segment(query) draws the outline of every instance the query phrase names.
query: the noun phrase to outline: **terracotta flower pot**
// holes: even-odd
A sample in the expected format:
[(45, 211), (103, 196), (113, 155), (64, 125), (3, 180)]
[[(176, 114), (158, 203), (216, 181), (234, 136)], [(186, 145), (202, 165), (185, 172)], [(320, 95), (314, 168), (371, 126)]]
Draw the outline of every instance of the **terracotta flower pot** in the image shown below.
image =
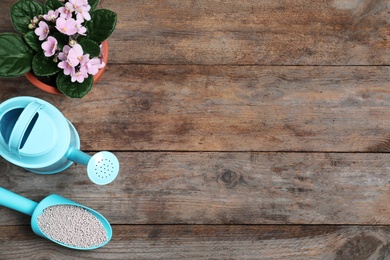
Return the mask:
[[(58, 94), (63, 95), (63, 93), (59, 91), (57, 87), (54, 87), (46, 84), (39, 80), (32, 72), (28, 72), (25, 76), (31, 83), (40, 89), (46, 92), (53, 94)], [(94, 83), (97, 83), (100, 79), (104, 72), (106, 68), (108, 59), (108, 44), (107, 40), (102, 42), (102, 48), (103, 60), (105, 64), (103, 68), (98, 71), (98, 73), (93, 76), (94, 78)]]

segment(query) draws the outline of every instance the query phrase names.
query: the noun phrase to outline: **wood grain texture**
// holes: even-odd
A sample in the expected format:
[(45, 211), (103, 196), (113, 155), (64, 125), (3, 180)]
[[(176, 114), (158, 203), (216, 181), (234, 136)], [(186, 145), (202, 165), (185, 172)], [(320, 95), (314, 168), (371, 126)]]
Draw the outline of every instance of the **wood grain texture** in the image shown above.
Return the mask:
[[(342, 0), (246, 1), (220, 0), (100, 1), (99, 7), (111, 9), (119, 14), (117, 28), (109, 40), (109, 64), (103, 78), (84, 99), (80, 100), (46, 94), (35, 88), (24, 78), (0, 79), (0, 102), (21, 95), (39, 97), (55, 105), (77, 127), (81, 140), (81, 148), (91, 154), (103, 150), (111, 150), (118, 156), (121, 166), (119, 177), (108, 186), (96, 186), (88, 179), (85, 166), (75, 164), (62, 173), (50, 175), (33, 174), (0, 158), (0, 186), (38, 202), (48, 195), (56, 193), (90, 207), (103, 214), (113, 225), (114, 236), (109, 244), (98, 250), (82, 252), (60, 247), (33, 234), (29, 226), (30, 217), (0, 206), (0, 259), (294, 259), (330, 259), (343, 260), (390, 259), (390, 183), (388, 157), (390, 150), (390, 25), (389, 0)], [(0, 32), (14, 32), (8, 12), (15, 0), (1, 0), (0, 5)]]
[(125, 225), (113, 226), (113, 239), (105, 247), (92, 251), (82, 252), (59, 247), (53, 243), (37, 236), (26, 226), (20, 226), (0, 227), (0, 259), (7, 259), (112, 259), (286, 259), (297, 260), (328, 259), (341, 260), (352, 259), (356, 260), (377, 259), (388, 259), (390, 255), (390, 227), (313, 226), (245, 226), (225, 225), (221, 226), (197, 225), (141, 225), (131, 226)]
[(113, 61), (123, 63), (172, 64), (232, 64), (251, 65), (255, 64), (268, 65), (369, 65), (390, 64), (390, 50), (389, 37), (390, 33), (389, 16), (390, 5), (386, 0), (373, 1), (321, 0), (276, 1), (272, 0), (262, 1), (253, 0), (247, 1), (158, 1), (152, 2), (122, 0), (120, 5), (107, 1), (103, 5), (118, 12), (120, 19), (113, 40), (116, 50), (112, 56)]
[(28, 95), (40, 97), (52, 103), (74, 124), (80, 135), (83, 149), (92, 150), (106, 149), (127, 151), (131, 150), (182, 151), (301, 151), (354, 152), (390, 152), (389, 137), (390, 122), (388, 116), (390, 112), (390, 67), (358, 67), (256, 66), (186, 66), (112, 65), (108, 67), (101, 80), (82, 101), (45, 94), (31, 85), (24, 78), (0, 80), (1, 87), (0, 100), (5, 100), (13, 96)]
[[(0, 177), (2, 186), (24, 196), (37, 201), (50, 194), (56, 193), (97, 210), (107, 217), (114, 224), (361, 224), (386, 225), (390, 224), (389, 197), (390, 180), (387, 154), (366, 154), (280, 153), (201, 153), (197, 152), (179, 153), (117, 152), (121, 167), (120, 175), (112, 184), (104, 186), (93, 185), (87, 176), (85, 166), (74, 165), (64, 172), (53, 175), (41, 175), (28, 172), (2, 161), (1, 165), (3, 173)], [(0, 225), (11, 225), (28, 224), (29, 217), (5, 208), (0, 208)]]
[[(118, 24), (114, 33), (110, 40), (111, 45), (110, 60), (114, 63), (159, 64), (189, 64), (274, 65), (390, 65), (390, 45), (389, 4), (387, 0), (366, 1), (332, 0), (327, 1), (319, 0), (309, 1), (305, 0), (285, 1), (265, 0), (236, 1), (232, 0), (194, 1), (171, 0), (167, 1), (101, 1), (99, 8), (107, 8), (118, 13)], [(0, 19), (0, 31), (14, 31), (6, 12), (14, 0), (3, 0)]]

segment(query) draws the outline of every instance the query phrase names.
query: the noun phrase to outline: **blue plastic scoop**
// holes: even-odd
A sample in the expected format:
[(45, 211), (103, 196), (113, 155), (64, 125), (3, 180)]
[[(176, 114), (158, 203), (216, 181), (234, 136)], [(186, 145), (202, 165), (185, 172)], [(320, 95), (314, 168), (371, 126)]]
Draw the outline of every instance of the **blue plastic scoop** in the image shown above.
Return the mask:
[[(0, 187), (0, 205), (4, 206), (9, 208), (31, 216), (31, 226), (34, 233), (58, 244), (69, 248), (81, 250), (89, 250), (99, 248), (103, 246), (109, 242), (112, 236), (112, 229), (108, 221), (99, 213), (94, 210), (70, 200), (58, 195), (54, 194), (48, 196), (38, 203), (22, 196)], [(76, 207), (86, 211), (91, 214), (95, 221), (100, 222), (99, 227), (105, 230), (105, 241), (99, 244), (87, 247), (83, 247), (64, 243), (53, 238), (55, 236), (50, 236), (41, 229), (39, 225), (39, 218), (43, 215), (45, 210), (49, 209), (56, 206), (63, 206)], [(89, 235), (90, 227), (88, 227), (88, 223), (85, 223), (85, 236)], [(87, 237), (78, 237), (74, 240), (83, 241), (89, 237)], [(78, 216), (75, 213), (75, 218)], [(84, 233), (84, 229), (83, 231), (80, 233)]]

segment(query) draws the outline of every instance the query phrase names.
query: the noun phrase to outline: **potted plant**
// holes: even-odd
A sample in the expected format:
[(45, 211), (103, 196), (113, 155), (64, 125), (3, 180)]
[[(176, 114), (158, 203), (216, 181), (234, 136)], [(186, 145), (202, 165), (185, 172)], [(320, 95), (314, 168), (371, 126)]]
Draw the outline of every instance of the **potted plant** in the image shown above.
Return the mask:
[(24, 75), (32, 82), (41, 81), (51, 86), (51, 93), (61, 93), (73, 98), (80, 98), (86, 95), (91, 89), (94, 82), (98, 80), (104, 70), (107, 60), (107, 38), (111, 35), (115, 28), (117, 20), (117, 16), (115, 12), (105, 9), (97, 9), (99, 0), (47, 0), (44, 4), (31, 0), (20, 0), (11, 6), (10, 14), (12, 23), (17, 33), (0, 33), (0, 77), (16, 77)]

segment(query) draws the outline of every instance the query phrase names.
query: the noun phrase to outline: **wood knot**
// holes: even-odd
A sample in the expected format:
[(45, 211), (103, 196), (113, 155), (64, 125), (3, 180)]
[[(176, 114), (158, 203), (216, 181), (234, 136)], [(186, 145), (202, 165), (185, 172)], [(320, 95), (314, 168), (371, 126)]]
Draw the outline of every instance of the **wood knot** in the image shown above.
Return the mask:
[(383, 140), (379, 141), (366, 149), (370, 152), (389, 152), (390, 150), (390, 138), (388, 137)]
[(148, 110), (150, 109), (152, 105), (150, 100), (145, 98), (138, 101), (138, 106), (143, 110)]
[(220, 181), (225, 184), (226, 187), (231, 188), (235, 187), (242, 179), (242, 176), (231, 170), (227, 169), (228, 170), (224, 170), (219, 174), (218, 179), (218, 181)]
[(336, 260), (355, 259), (368, 259), (376, 252), (379, 247), (383, 246), (383, 243), (379, 239), (372, 236), (364, 235), (359, 235), (349, 239), (337, 250), (335, 258)]

